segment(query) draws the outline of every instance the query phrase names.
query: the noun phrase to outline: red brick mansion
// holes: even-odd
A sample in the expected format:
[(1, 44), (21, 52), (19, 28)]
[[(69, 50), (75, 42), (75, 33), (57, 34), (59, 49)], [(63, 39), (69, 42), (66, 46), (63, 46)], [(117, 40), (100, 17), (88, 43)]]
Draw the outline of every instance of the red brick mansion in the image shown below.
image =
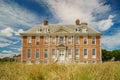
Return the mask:
[(88, 26), (86, 22), (80, 22), (80, 20), (78, 19), (74, 22), (77, 24), (73, 25), (58, 25), (48, 24), (48, 21), (46, 20), (44, 20), (44, 23), (31, 28), (31, 29), (25, 32), (21, 33), (20, 33), (22, 37), (22, 48), (21, 61), (24, 63), (32, 63), (36, 64), (41, 63), (100, 63), (102, 62), (101, 53), (101, 43), (100, 36), (101, 38), (101, 33), (97, 31), (92, 29), (89, 27)]

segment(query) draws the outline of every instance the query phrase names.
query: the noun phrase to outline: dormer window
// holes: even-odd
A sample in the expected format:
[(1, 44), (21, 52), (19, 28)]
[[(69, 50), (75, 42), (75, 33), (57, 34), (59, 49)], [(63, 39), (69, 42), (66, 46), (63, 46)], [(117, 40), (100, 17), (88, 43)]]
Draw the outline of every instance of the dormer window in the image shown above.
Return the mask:
[(42, 29), (40, 29), (40, 32), (42, 32)]
[(43, 29), (38, 27), (36, 30), (36, 32), (42, 32), (43, 30)]
[(82, 31), (84, 33), (88, 32), (87, 31), (87, 28), (83, 28)]
[(50, 32), (50, 29), (48, 28), (46, 28), (46, 32)]
[(81, 29), (77, 28), (76, 27), (75, 32), (79, 32), (80, 30)]

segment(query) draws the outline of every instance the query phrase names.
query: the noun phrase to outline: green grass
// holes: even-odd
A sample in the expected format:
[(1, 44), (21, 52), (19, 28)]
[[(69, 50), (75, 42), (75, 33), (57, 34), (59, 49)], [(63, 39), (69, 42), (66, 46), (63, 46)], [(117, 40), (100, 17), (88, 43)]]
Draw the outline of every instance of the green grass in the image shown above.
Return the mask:
[(100, 64), (76, 64), (66, 65), (50, 64), (45, 65), (41, 64), (37, 65), (27, 65), (19, 63), (2, 63), (1, 61), (0, 66), (0, 80), (120, 80), (120, 63), (118, 62), (111, 62)]

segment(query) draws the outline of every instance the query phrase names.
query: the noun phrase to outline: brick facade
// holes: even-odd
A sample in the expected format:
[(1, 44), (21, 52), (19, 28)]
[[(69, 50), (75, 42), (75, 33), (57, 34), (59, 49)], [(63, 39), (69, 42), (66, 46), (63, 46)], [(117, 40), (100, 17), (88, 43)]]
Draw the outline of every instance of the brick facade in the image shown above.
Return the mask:
[[(92, 34), (92, 35), (88, 33), (82, 34), (77, 33), (77, 34), (74, 32), (70, 34), (71, 33), (65, 33), (63, 32), (59, 34), (57, 33), (51, 34), (53, 33), (35, 34), (21, 34), (22, 36), (22, 52), (21, 59), (23, 63), (55, 63), (101, 63), (101, 45), (100, 40), (101, 34), (97, 34), (97, 33)], [(68, 36), (70, 36), (71, 43), (69, 45), (68, 40)], [(78, 43), (76, 45), (75, 41), (77, 38), (74, 37), (78, 36)], [(53, 37), (55, 37), (54, 40), (55, 44), (52, 43)], [(56, 31), (64, 31), (63, 29), (59, 29)], [(62, 41), (63, 38), (64, 40), (62, 44), (59, 42)], [(84, 38), (86, 38), (86, 44), (83, 42), (85, 41)], [(92, 42), (94, 36), (94, 45)], [(29, 42), (28, 38), (32, 38), (29, 40), (32, 42)], [(47, 43), (45, 45), (45, 40), (49, 43)], [(55, 54), (51, 51), (54, 51), (55, 49)], [(38, 37), (38, 43), (36, 42)], [(36, 52), (37, 49), (39, 54), (37, 54), (37, 50)], [(46, 36), (49, 38), (45, 39), (47, 37)], [(69, 49), (69, 53), (68, 51)], [(86, 50), (86, 54), (85, 52)], [(60, 37), (61, 36), (63, 37)], [(31, 54), (28, 54), (29, 53)], [(53, 58), (54, 57), (56, 58)]]

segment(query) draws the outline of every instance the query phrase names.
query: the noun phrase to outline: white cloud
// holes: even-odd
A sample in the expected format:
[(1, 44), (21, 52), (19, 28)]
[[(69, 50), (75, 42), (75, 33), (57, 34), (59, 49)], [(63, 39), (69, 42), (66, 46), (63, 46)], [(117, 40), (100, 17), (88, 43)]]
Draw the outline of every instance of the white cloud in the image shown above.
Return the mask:
[(23, 29), (19, 29), (19, 30), (15, 32), (15, 35), (21, 35), (19, 34), (25, 31)]
[(1, 34), (8, 37), (12, 36), (14, 31), (12, 28), (8, 27), (0, 31)]
[(7, 54), (8, 53), (12, 53), (12, 51), (8, 50), (4, 50), (1, 52)]
[(8, 43), (0, 43), (0, 47), (5, 47), (11, 45)]
[(113, 21), (111, 20), (115, 17), (112, 15), (111, 14), (108, 18), (108, 19), (100, 21), (98, 24), (99, 28), (99, 30), (103, 31), (107, 30), (113, 25), (114, 25)]
[(13, 57), (14, 54), (0, 54), (0, 58), (9, 57)]
[[(106, 13), (110, 10), (110, 6), (108, 5), (104, 5), (103, 3), (105, 2), (101, 3), (97, 0), (89, 0), (91, 1), (85, 0), (73, 0), (75, 1), (71, 0), (46, 0), (46, 2), (48, 5), (54, 16), (59, 20), (60, 20), (60, 23), (65, 23), (74, 24), (75, 20), (78, 18), (82, 21), (87, 21), (88, 23), (92, 23), (94, 19), (95, 21), (96, 17), (97, 16), (93, 16), (93, 13)], [(96, 10), (100, 10), (96, 12), (95, 12)], [(38, 1), (40, 4), (39, 0), (35, 0)]]
[(103, 36), (102, 39), (103, 48), (111, 50), (116, 48), (119, 47), (120, 47), (120, 39), (119, 35), (120, 37), (120, 32), (118, 33), (114, 34), (116, 35), (107, 36)]
[(3, 27), (8, 27), (6, 26), (17, 28), (15, 27), (19, 25), (17, 24), (22, 25), (23, 25), (27, 27), (31, 27), (35, 25), (36, 23), (40, 22), (40, 16), (37, 16), (35, 13), (31, 12), (24, 8), (13, 2), (6, 3), (4, 0), (0, 0), (0, 26)]

